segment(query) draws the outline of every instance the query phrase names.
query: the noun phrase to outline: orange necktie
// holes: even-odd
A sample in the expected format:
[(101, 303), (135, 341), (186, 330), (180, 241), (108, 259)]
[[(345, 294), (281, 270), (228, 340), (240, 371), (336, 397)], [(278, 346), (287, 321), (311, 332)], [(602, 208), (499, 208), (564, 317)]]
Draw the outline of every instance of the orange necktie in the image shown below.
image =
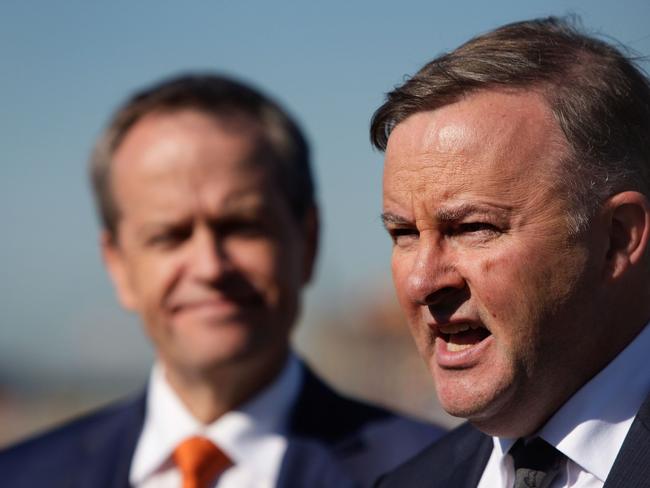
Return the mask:
[(208, 488), (210, 483), (214, 481), (223, 471), (233, 464), (226, 454), (225, 454), (209, 440), (198, 436), (194, 436), (183, 441), (175, 450), (172, 457), (182, 474), (183, 483), (182, 488)]

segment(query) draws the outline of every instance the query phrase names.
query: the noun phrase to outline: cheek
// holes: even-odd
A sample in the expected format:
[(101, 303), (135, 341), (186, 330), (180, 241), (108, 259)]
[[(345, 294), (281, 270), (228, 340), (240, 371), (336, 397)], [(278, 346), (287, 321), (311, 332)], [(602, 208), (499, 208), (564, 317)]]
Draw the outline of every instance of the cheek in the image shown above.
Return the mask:
[(139, 291), (142, 313), (150, 316), (163, 313), (166, 300), (173, 291), (178, 283), (182, 280), (183, 272), (183, 266), (181, 261), (170, 256), (145, 259), (140, 265), (137, 277), (137, 282), (136, 286)]
[(409, 273), (409, 264), (403, 255), (397, 255), (394, 250), (391, 259), (391, 271), (396, 294), (403, 309), (408, 313), (409, 306), (409, 302), (407, 298), (407, 289)]
[(413, 261), (408, 254), (401, 254), (397, 255), (394, 251), (391, 261), (391, 268), (394, 287), (399, 304), (405, 316), (409, 329), (420, 350), (424, 345), (429, 343), (429, 335), (426, 333), (427, 329), (423, 325), (424, 319), (423, 314), (425, 309), (418, 303), (414, 301), (409, 291), (409, 283)]
[(144, 304), (151, 301), (151, 297), (156, 294), (156, 290), (160, 288), (161, 282), (167, 271), (167, 267), (163, 260), (151, 258), (151, 256), (141, 255), (130, 259), (128, 265), (128, 277), (129, 283), (138, 303), (138, 308), (142, 308)]
[(274, 242), (266, 240), (252, 241), (233, 243), (230, 247), (228, 253), (235, 269), (245, 277), (247, 281), (260, 292), (266, 295), (271, 294), (275, 299), (279, 289), (284, 287), (283, 283), (291, 283), (295, 274), (294, 265), (291, 253), (292, 249), (283, 249)]
[(183, 275), (178, 271), (180, 267), (173, 259), (149, 256), (144, 259), (141, 259), (133, 269), (132, 279), (137, 301), (137, 311), (141, 318), (147, 334), (159, 348), (163, 348), (165, 344), (173, 334), (172, 324), (167, 305), (167, 299), (175, 288), (176, 284), (181, 281), (178, 277)]
[(535, 293), (530, 289), (527, 279), (532, 271), (529, 266), (530, 260), (518, 254), (513, 249), (501, 252), (462, 258), (459, 262), (464, 263), (463, 269), (459, 270), (466, 278), (473, 301), (478, 304), (483, 319), (493, 329), (493, 333), (497, 334), (504, 333), (512, 334), (530, 312), (528, 303), (536, 301)]
[(551, 275), (557, 273), (557, 266), (554, 262), (554, 256), (541, 253), (526, 253), (519, 249), (508, 249), (508, 251), (477, 261), (476, 269), (479, 274), (475, 276), (479, 282), (470, 284), (474, 298), (479, 304), (483, 319), (498, 339), (499, 346), (512, 352), (519, 351), (522, 355), (538, 341), (542, 323), (558, 298), (550, 281)]

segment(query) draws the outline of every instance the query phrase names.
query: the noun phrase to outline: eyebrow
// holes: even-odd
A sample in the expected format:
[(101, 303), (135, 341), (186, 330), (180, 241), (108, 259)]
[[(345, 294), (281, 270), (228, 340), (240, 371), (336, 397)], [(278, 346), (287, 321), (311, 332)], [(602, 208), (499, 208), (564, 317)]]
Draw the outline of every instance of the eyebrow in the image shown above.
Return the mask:
[[(462, 203), (457, 205), (437, 209), (435, 213), (435, 219), (440, 222), (451, 222), (459, 220), (471, 214), (484, 213), (494, 213), (495, 211), (502, 212), (509, 212), (512, 208), (504, 206), (504, 207), (493, 205), (479, 205), (472, 203)], [(398, 226), (403, 225), (412, 225), (411, 221), (397, 214), (390, 212), (383, 212), (380, 217), (385, 227), (392, 225)]]
[(472, 214), (487, 210), (486, 208), (471, 204), (461, 204), (456, 206), (437, 209), (435, 213), (436, 218), (438, 221), (445, 222), (455, 221)]
[(389, 225), (406, 225), (410, 223), (407, 219), (391, 212), (385, 212), (380, 215), (383, 225), (385, 228)]
[(484, 205), (472, 203), (462, 203), (457, 205), (438, 209), (435, 214), (436, 219), (441, 222), (448, 222), (460, 220), (465, 217), (472, 214), (500, 213), (511, 212), (511, 206)]
[[(216, 221), (230, 221), (243, 218), (246, 219), (261, 215), (268, 211), (267, 207), (261, 199), (255, 196), (247, 198), (246, 197), (236, 196), (236, 198), (229, 198), (223, 203), (216, 216), (201, 217), (211, 222)], [(175, 215), (167, 213), (161, 216), (156, 216), (143, 223), (142, 227), (142, 231), (146, 233), (172, 227), (182, 226), (194, 221), (196, 217), (193, 212), (187, 214), (181, 213)]]

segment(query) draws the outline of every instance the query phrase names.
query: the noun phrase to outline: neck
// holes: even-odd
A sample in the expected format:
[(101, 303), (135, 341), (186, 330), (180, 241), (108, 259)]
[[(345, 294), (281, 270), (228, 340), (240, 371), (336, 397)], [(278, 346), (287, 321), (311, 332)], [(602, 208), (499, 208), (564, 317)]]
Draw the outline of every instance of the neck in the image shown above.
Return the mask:
[(285, 350), (280, 355), (216, 366), (199, 371), (175, 367), (161, 359), (165, 372), (165, 376), (170, 385), (175, 392), (194, 417), (204, 424), (210, 424), (226, 413), (238, 407), (252, 398), (275, 380), (285, 366), (289, 351)]

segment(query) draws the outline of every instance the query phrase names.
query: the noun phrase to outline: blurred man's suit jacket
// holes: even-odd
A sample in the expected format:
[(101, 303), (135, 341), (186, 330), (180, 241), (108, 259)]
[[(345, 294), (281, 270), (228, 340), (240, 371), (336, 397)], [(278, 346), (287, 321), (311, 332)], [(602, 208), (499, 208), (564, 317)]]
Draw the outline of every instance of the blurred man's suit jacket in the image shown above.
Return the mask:
[[(370, 486), (379, 475), (403, 462), (440, 436), (442, 432), (436, 427), (396, 416), (384, 410), (342, 397), (327, 386), (305, 367), (304, 379), (298, 399), (291, 413), (287, 450), (283, 459), (277, 487), (325, 487)], [(9, 488), (31, 488), (39, 486), (51, 488), (127, 488), (131, 461), (145, 419), (146, 399), (142, 393), (137, 398), (111, 406), (45, 434), (0, 452), (0, 485)]]

